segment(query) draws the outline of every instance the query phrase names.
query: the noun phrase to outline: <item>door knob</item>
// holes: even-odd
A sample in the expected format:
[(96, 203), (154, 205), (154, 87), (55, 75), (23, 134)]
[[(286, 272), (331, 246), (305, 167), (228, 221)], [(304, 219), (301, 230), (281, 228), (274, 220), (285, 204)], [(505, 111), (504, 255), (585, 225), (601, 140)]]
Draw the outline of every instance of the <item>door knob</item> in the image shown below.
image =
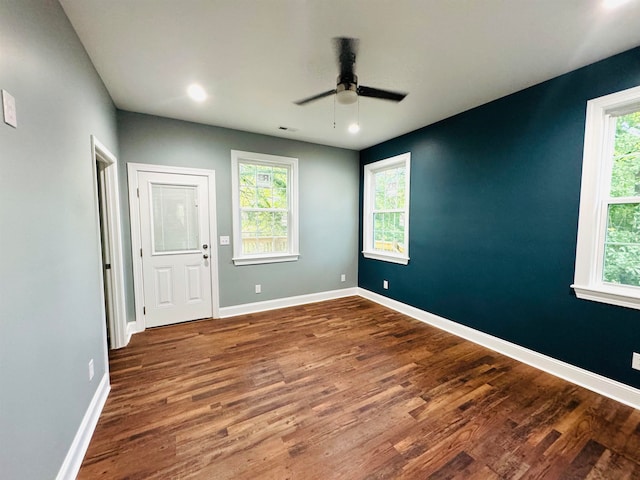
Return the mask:
[(207, 244), (203, 244), (202, 248), (206, 250), (208, 247), (208, 245)]
[(208, 259), (209, 257), (209, 255), (208, 254), (204, 254), (203, 257), (204, 259)]

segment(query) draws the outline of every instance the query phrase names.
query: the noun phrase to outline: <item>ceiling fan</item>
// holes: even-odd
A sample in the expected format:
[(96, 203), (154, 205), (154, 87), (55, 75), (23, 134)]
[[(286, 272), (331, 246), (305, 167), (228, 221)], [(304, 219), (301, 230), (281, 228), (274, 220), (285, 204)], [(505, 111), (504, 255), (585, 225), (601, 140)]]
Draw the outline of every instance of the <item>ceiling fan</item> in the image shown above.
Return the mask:
[(337, 88), (294, 102), (296, 105), (304, 105), (313, 101), (335, 94), (338, 102), (342, 104), (350, 104), (356, 102), (359, 96), (375, 98), (399, 102), (407, 95), (406, 93), (396, 92), (358, 85), (358, 79), (354, 72), (359, 39), (344, 37), (338, 37), (333, 39), (338, 61), (340, 72), (337, 78)]

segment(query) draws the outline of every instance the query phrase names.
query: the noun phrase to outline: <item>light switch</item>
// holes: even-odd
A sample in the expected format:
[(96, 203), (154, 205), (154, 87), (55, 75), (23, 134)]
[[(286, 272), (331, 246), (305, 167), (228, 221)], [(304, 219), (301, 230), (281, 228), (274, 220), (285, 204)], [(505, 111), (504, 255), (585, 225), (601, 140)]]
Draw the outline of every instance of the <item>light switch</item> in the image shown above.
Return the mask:
[(2, 90), (2, 96), (4, 119), (5, 123), (17, 129), (17, 117), (16, 112), (15, 101), (14, 97), (4, 90)]
[(229, 245), (230, 243), (230, 237), (228, 236), (220, 236), (220, 245)]

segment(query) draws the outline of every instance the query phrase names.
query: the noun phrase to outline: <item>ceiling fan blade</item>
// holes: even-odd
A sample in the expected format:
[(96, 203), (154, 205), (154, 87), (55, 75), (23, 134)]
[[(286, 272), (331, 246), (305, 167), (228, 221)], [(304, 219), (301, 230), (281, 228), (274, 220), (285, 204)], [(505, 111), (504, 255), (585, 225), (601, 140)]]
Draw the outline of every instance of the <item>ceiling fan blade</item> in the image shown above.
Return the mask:
[(359, 44), (359, 40), (355, 38), (343, 37), (337, 37), (333, 39), (338, 61), (340, 72), (339, 83), (346, 82), (355, 83), (354, 66)]
[(316, 100), (332, 95), (336, 93), (336, 89), (334, 89), (327, 91), (307, 98), (294, 102), (297, 105), (303, 105)]
[(396, 92), (374, 88), (361, 85), (357, 87), (357, 91), (358, 95), (365, 97), (369, 97), (399, 102), (406, 97), (407, 93)]

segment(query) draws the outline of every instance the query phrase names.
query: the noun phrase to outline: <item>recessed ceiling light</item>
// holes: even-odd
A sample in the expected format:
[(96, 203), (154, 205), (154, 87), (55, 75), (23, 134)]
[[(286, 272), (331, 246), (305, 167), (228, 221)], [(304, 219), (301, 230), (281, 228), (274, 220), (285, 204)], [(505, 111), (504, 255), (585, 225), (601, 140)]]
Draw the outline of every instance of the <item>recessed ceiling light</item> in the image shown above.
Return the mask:
[(204, 89), (200, 85), (196, 84), (192, 84), (187, 88), (187, 92), (190, 97), (194, 100), (199, 102), (206, 101), (207, 95)]
[(360, 127), (358, 123), (353, 123), (349, 125), (348, 130), (350, 133), (354, 134), (359, 132), (360, 131)]
[(631, 0), (603, 0), (603, 6), (608, 9), (614, 9), (624, 4), (629, 2)]

